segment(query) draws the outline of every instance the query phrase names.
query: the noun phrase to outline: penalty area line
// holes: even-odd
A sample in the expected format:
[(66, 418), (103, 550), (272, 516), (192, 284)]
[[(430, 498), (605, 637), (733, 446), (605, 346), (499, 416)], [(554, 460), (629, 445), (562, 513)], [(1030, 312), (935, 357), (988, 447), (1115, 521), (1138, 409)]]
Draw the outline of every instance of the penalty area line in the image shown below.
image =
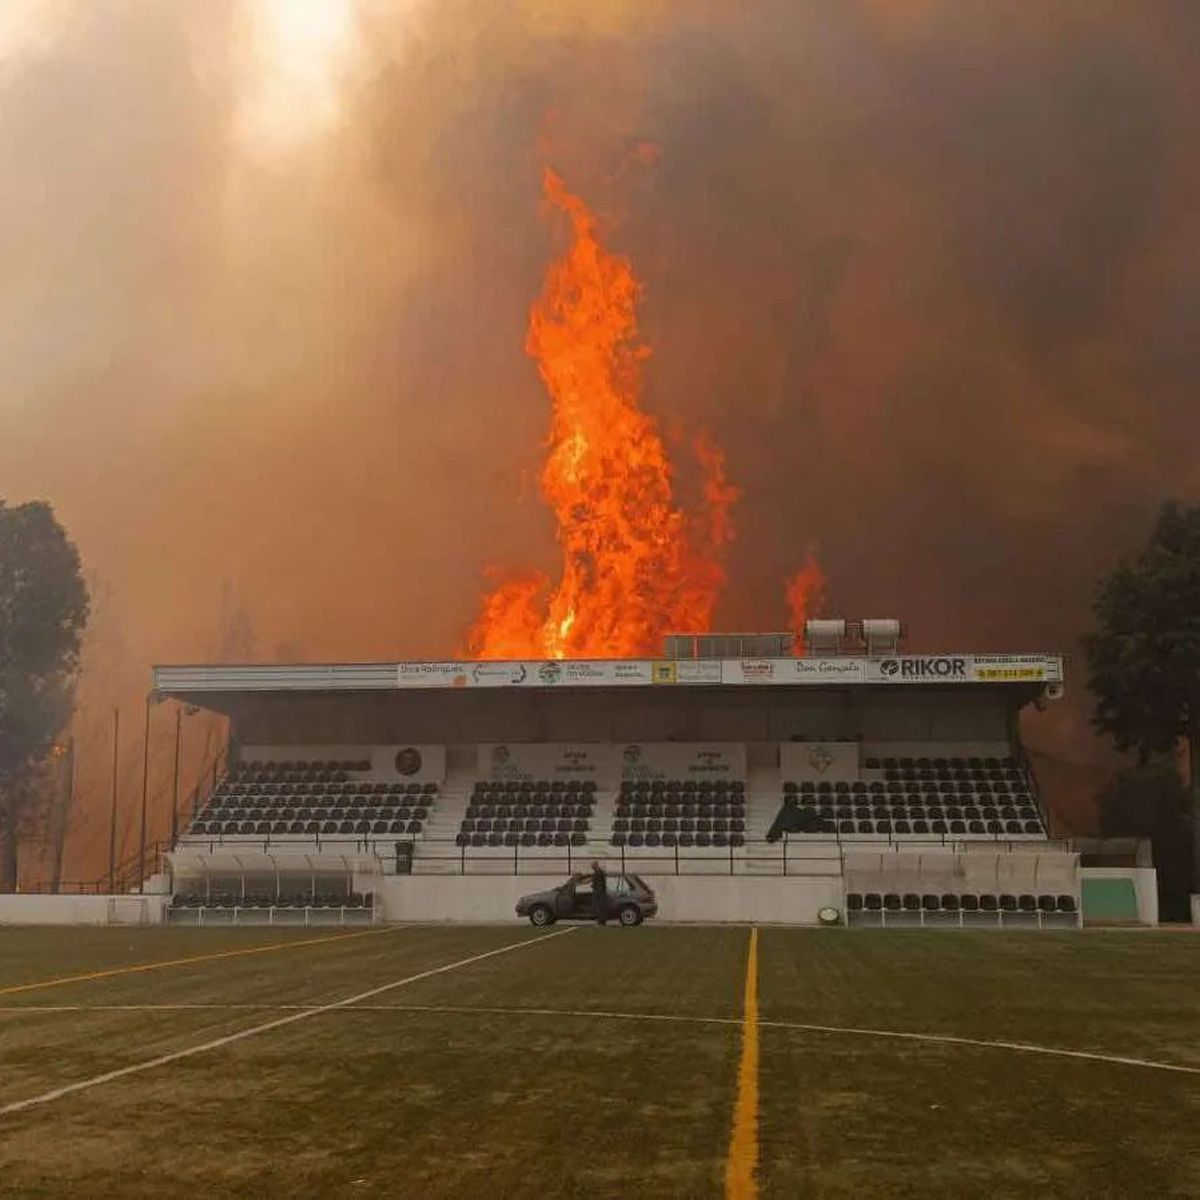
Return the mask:
[(360, 1002), (416, 982), (442, 975), (460, 968), (575, 932), (574, 927), (533, 938), (527, 938), (478, 954), (425, 970), (330, 1003), (305, 1009), (182, 1049), (84, 1079), (23, 1100), (0, 1106), (0, 1116), (5, 1116), (37, 1106), (128, 1076), (136, 1074), (227, 1046), (270, 1031), (300, 1022), (331, 1011), (347, 1009)]

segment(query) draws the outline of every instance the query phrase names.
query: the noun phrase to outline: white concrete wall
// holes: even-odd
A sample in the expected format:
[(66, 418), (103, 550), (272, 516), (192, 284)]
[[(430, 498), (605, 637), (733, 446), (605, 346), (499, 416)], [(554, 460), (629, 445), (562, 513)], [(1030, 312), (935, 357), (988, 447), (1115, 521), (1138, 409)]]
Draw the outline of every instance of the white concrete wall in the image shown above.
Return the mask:
[(1159, 921), (1159, 910), (1157, 890), (1157, 877), (1155, 868), (1119, 867), (1089, 867), (1080, 869), (1080, 879), (1128, 879), (1132, 881), (1136, 892), (1139, 924), (1147, 925), (1157, 925)]
[[(844, 898), (841, 878), (714, 876), (658, 876), (643, 875), (658, 897), (660, 919), (674, 921), (727, 922), (774, 922), (816, 925), (818, 909), (829, 904), (841, 910)], [(464, 922), (516, 920), (514, 906), (521, 896), (553, 887), (563, 881), (563, 876), (468, 875), (464, 876), (403, 876), (382, 878), (377, 893), (386, 921), (431, 921)]]
[(161, 895), (82, 896), (78, 895), (0, 894), (0, 925), (143, 925), (163, 923), (169, 897)]

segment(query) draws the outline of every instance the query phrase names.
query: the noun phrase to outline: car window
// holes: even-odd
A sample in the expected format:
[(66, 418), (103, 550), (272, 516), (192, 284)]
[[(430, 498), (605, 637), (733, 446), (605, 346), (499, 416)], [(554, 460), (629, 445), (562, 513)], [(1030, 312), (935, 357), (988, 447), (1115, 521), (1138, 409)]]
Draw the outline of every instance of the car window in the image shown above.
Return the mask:
[(618, 875), (610, 877), (610, 890), (616, 895), (628, 894), (631, 889), (628, 881), (625, 876)]
[(633, 888), (646, 892), (652, 891), (642, 878), (636, 875), (629, 875), (628, 879)]

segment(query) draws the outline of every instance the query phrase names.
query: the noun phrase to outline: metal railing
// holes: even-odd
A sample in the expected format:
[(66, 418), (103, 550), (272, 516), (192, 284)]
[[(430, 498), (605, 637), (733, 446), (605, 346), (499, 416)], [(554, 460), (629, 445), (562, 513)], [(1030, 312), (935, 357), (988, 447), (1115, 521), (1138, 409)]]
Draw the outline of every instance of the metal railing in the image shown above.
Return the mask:
[(775, 843), (750, 838), (743, 846), (705, 847), (633, 847), (590, 841), (583, 845), (539, 846), (512, 844), (479, 847), (459, 844), (456, 839), (411, 835), (359, 835), (352, 838), (316, 835), (272, 835), (188, 836), (181, 848), (211, 853), (220, 851), (301, 852), (309, 848), (317, 854), (373, 855), (380, 861), (386, 874), (533, 874), (564, 869), (569, 873), (594, 861), (654, 874), (793, 875), (824, 873), (813, 865), (836, 863), (839, 871), (847, 851), (920, 852), (924, 848), (960, 851), (985, 845), (999, 853), (1021, 852), (1036, 847), (1069, 850), (1064, 840), (973, 837), (858, 835), (849, 838), (831, 834), (786, 835)]

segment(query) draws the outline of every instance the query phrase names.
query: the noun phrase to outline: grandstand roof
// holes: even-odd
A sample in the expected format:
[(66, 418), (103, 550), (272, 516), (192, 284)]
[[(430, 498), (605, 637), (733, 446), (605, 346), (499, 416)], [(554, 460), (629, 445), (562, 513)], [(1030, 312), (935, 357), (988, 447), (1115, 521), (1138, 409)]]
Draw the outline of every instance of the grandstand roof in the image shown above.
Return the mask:
[(886, 658), (842, 657), (665, 660), (661, 659), (481, 661), (419, 661), (359, 664), (163, 665), (154, 668), (154, 689), (161, 694), (185, 695), (198, 693), (371, 691), (499, 688), (538, 689), (685, 686), (763, 686), (1030, 684), (1055, 684), (1063, 681), (1063, 658), (1055, 654), (984, 655), (940, 654), (899, 656)]

